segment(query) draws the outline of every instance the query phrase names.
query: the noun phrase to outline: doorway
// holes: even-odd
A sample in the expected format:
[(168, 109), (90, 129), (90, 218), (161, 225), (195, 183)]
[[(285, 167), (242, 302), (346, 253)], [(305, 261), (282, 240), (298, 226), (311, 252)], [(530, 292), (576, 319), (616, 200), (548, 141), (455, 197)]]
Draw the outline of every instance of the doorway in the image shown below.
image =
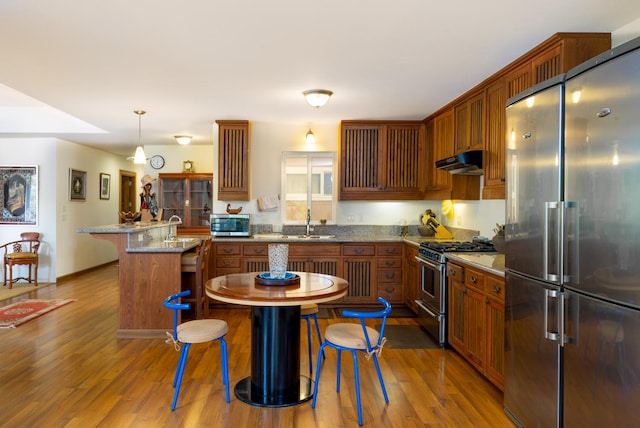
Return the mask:
[[(119, 210), (122, 212), (135, 212), (137, 199), (136, 190), (136, 173), (132, 171), (120, 170), (120, 181), (119, 204)], [(120, 218), (120, 223), (124, 222), (124, 220)]]

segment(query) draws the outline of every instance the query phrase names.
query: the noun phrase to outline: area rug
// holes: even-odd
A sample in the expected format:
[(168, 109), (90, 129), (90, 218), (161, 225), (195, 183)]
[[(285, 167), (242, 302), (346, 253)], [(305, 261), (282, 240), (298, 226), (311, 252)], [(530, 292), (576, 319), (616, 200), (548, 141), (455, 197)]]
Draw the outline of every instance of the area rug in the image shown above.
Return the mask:
[(72, 299), (50, 299), (46, 300), (38, 299), (25, 299), (7, 306), (0, 308), (0, 328), (14, 328), (29, 321), (56, 309), (62, 306), (75, 301)]
[[(385, 328), (384, 335), (387, 340), (385, 347), (392, 349), (435, 349), (440, 347), (433, 338), (429, 335), (419, 326), (403, 325), (386, 325)], [(379, 325), (374, 328), (379, 331), (380, 327)]]
[[(387, 316), (390, 318), (413, 318), (417, 315), (410, 309), (405, 307), (401, 307), (395, 308), (392, 307), (391, 313)], [(344, 317), (342, 313), (343, 310), (349, 310), (357, 312), (374, 312), (380, 309), (369, 307), (358, 308), (356, 307), (346, 307), (344, 308), (335, 308), (334, 311), (338, 317)]]

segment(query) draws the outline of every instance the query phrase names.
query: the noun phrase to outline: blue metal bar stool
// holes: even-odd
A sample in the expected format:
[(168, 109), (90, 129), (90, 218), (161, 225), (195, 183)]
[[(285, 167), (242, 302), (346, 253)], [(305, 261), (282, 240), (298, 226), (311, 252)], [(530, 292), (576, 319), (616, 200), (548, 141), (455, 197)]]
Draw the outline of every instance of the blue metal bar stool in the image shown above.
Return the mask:
[[(312, 403), (312, 408), (315, 408), (321, 368), (320, 354), (324, 352), (324, 348), (328, 346), (337, 349), (337, 370), (336, 391), (340, 393), (341, 350), (352, 352), (354, 369), (358, 412), (358, 423), (362, 426), (362, 412), (357, 355), (357, 351), (366, 353), (368, 358), (373, 359), (384, 398), (387, 404), (389, 400), (378, 361), (378, 356), (385, 342), (384, 331), (387, 317), (391, 310), (391, 305), (384, 299), (379, 296), (378, 301), (384, 305), (384, 309), (376, 312), (359, 312), (344, 310), (343, 317), (359, 318), (360, 323), (345, 323), (331, 324), (325, 331), (324, 341), (320, 347)], [(379, 332), (373, 328), (366, 326), (365, 319), (382, 318), (381, 326)]]
[[(321, 347), (322, 343), (322, 338), (321, 333), (318, 322), (317, 315), (318, 309), (318, 305), (314, 304), (307, 304), (305, 305), (301, 305), (301, 318), (306, 321), (308, 341), (309, 370), (310, 376), (312, 373), (312, 351), (311, 328), (310, 321), (312, 318), (315, 323), (315, 325), (317, 336), (318, 342)], [(324, 359), (325, 357), (324, 352), (322, 355)]]
[(179, 302), (180, 298), (191, 295), (190, 289), (170, 296), (163, 301), (164, 306), (174, 311), (174, 323), (173, 334), (166, 333), (171, 336), (171, 340), (180, 351), (179, 361), (173, 383), (175, 391), (171, 409), (175, 410), (178, 398), (189, 349), (192, 343), (203, 343), (219, 339), (221, 347), (222, 373), (223, 383), (225, 386), (226, 402), (230, 402), (229, 386), (227, 344), (224, 337), (228, 331), (228, 326), (225, 321), (216, 319), (202, 319), (190, 321), (178, 324), (178, 310), (188, 310), (191, 304)]

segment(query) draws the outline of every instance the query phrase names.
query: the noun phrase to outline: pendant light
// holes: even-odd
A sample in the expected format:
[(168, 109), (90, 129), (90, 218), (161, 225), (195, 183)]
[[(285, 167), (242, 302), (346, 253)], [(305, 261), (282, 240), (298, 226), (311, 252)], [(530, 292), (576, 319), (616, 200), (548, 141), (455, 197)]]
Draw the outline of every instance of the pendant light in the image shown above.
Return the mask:
[(315, 142), (315, 136), (312, 131), (313, 130), (309, 129), (305, 136), (305, 140), (307, 144), (314, 144)]
[(146, 164), (147, 159), (143, 148), (141, 144), (141, 116), (146, 113), (146, 111), (140, 110), (135, 110), (134, 113), (138, 115), (139, 127), (139, 138), (138, 145), (135, 152), (134, 156), (127, 159), (133, 159), (134, 164)]

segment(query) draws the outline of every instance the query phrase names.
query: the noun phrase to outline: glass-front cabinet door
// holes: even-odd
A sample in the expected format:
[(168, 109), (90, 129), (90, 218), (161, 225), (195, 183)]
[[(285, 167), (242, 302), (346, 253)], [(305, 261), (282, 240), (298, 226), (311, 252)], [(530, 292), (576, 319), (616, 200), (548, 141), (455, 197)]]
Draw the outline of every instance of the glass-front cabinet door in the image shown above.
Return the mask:
[(212, 203), (212, 174), (175, 174), (159, 174), (159, 203), (163, 211), (162, 220), (167, 220), (173, 215), (178, 215), (182, 220), (182, 225), (178, 226), (179, 233), (208, 232), (210, 227), (210, 218)]

